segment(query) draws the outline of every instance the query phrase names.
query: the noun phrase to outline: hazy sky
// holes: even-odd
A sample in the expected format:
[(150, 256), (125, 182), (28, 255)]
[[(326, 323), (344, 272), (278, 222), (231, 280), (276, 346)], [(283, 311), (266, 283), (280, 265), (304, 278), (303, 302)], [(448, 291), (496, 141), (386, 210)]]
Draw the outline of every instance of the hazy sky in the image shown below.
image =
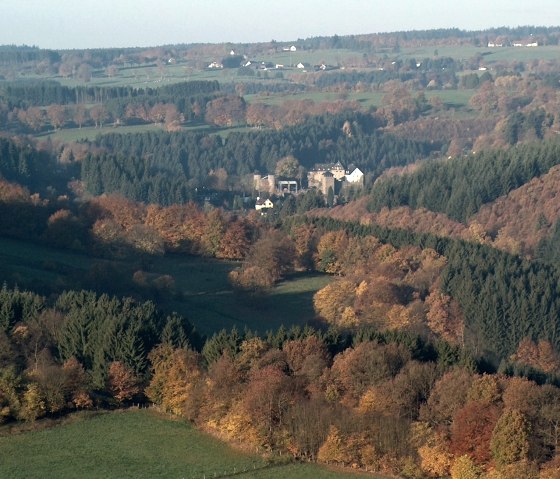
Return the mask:
[(401, 0), (152, 0), (0, 0), (0, 44), (20, 44), (35, 45), (45, 48), (84, 48), (126, 46), (148, 46), (179, 43), (253, 42), (274, 40), (283, 41), (322, 35), (370, 33), (404, 30), (457, 27), (470, 30), (501, 26), (538, 25), (560, 25), (560, 5), (558, 0)]

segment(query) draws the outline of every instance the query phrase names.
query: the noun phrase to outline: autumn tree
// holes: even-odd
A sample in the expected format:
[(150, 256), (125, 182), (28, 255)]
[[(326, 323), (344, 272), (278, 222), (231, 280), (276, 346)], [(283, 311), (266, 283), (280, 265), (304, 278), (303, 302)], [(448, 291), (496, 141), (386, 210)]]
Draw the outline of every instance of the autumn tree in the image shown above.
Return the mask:
[(110, 364), (108, 372), (108, 389), (119, 404), (132, 399), (140, 391), (138, 378), (134, 374), (125, 364), (119, 361), (115, 361)]
[(468, 455), (462, 455), (455, 459), (452, 466), (450, 471), (451, 475), (451, 479), (479, 479), (482, 473), (481, 469), (476, 465)]
[(34, 131), (38, 131), (44, 126), (45, 120), (45, 114), (44, 110), (38, 107), (31, 107), (26, 110), (19, 110), (18, 115), (18, 120), (23, 123), (27, 125)]
[(295, 250), (293, 242), (290, 238), (280, 231), (276, 230), (268, 230), (262, 235), (253, 246), (249, 252), (248, 263), (252, 265), (258, 265), (271, 274), (275, 282), (283, 277), (286, 273), (292, 271), (294, 266)]
[(89, 113), (87, 109), (84, 105), (79, 104), (75, 105), (71, 111), (73, 121), (77, 124), (80, 129), (84, 123), (86, 123), (89, 118)]
[(330, 464), (347, 465), (352, 464), (354, 458), (353, 458), (348, 449), (348, 438), (341, 433), (336, 426), (331, 426), (327, 437), (325, 441), (318, 450), (317, 458), (319, 462)]
[(356, 287), (353, 282), (345, 279), (342, 279), (331, 283), (315, 293), (313, 297), (313, 302), (314, 308), (317, 314), (331, 324), (348, 323), (348, 308), (352, 307), (354, 302)]
[(348, 236), (345, 231), (341, 230), (329, 232), (322, 235), (317, 246), (317, 250), (316, 263), (319, 269), (328, 273), (341, 274), (344, 265), (342, 259), (348, 246)]
[(421, 469), (432, 477), (440, 477), (448, 475), (452, 463), (453, 457), (449, 450), (449, 443), (444, 435), (436, 433), (431, 436), (427, 442), (418, 449), (418, 453), (420, 457)]
[(451, 428), (451, 450), (455, 455), (459, 456), (467, 454), (479, 465), (488, 463), (491, 458), (491, 452), (490, 445), (492, 434), (500, 415), (500, 410), (497, 406), (487, 402), (475, 401), (470, 401), (455, 414)]
[(292, 404), (298, 400), (298, 391), (294, 388), (295, 384), (276, 366), (272, 365), (251, 371), (246, 389), (243, 395), (242, 404), (252, 423), (260, 432), (264, 444), (268, 447), (272, 447), (277, 433), (284, 422), (284, 416)]
[(467, 395), (472, 383), (472, 374), (461, 368), (454, 368), (443, 375), (440, 379), (435, 382), (434, 386), (431, 390), (427, 401), (421, 412), (421, 417), (426, 420), (436, 425), (443, 425), (450, 426), (457, 411), (464, 406), (467, 400)]
[(446, 340), (454, 344), (463, 344), (464, 328), (464, 320), (458, 304), (453, 298), (436, 290), (427, 297), (425, 302), (428, 309), (426, 316), (428, 325), (432, 332)]
[(507, 409), (499, 419), (493, 431), (490, 445), (493, 457), (498, 467), (522, 461), (528, 459), (530, 431), (528, 422), (525, 416), (517, 410)]
[(545, 340), (539, 340), (538, 343), (533, 342), (530, 338), (524, 338), (520, 343), (515, 354), (510, 357), (512, 361), (528, 365), (547, 373), (551, 373), (560, 370), (560, 357), (550, 342)]
[(303, 339), (289, 341), (284, 344), (282, 349), (286, 354), (289, 368), (295, 376), (301, 376), (306, 378), (310, 381), (314, 381), (323, 373), (323, 369), (328, 365), (329, 356), (326, 346), (320, 339), (313, 335)]
[(235, 259), (239, 260), (246, 257), (250, 248), (250, 228), (243, 220), (236, 220), (228, 224), (220, 244), (219, 257), (226, 259)]
[(29, 383), (23, 395), (20, 413), (21, 418), (27, 421), (34, 421), (46, 414), (47, 410), (45, 402), (38, 385), (34, 383)]
[(208, 123), (223, 127), (229, 127), (238, 124), (243, 123), (245, 119), (245, 101), (240, 97), (231, 95), (220, 97), (207, 103), (206, 108), (206, 114), (205, 118)]
[(340, 390), (341, 395), (346, 396), (346, 401), (350, 404), (356, 404), (361, 396), (365, 393), (367, 389), (395, 376), (398, 372), (410, 358), (410, 353), (402, 346), (394, 344), (382, 345), (367, 341), (360, 343), (354, 348), (347, 349), (335, 357), (328, 382)]
[(109, 118), (109, 114), (106, 108), (101, 105), (96, 105), (89, 110), (89, 114), (90, 118), (94, 121), (96, 128), (103, 127), (103, 125)]
[(315, 229), (312, 225), (304, 224), (291, 229), (293, 230), (291, 232), (294, 242), (296, 257), (296, 268), (305, 269), (311, 269), (313, 265), (313, 257), (315, 242)]
[(60, 129), (64, 124), (66, 120), (67, 115), (66, 108), (62, 105), (52, 105), (47, 108), (47, 116), (53, 127), (56, 130)]
[(90, 388), (91, 390), (90, 380), (82, 365), (73, 357), (72, 357), (65, 361), (62, 368), (65, 376), (65, 392), (70, 400), (76, 408), (88, 408), (92, 406), (93, 402), (90, 395)]
[(81, 80), (86, 83), (90, 81), (92, 76), (92, 66), (87, 63), (84, 63), (80, 64), (77, 70), (77, 77)]
[(184, 349), (174, 349), (170, 344), (161, 344), (152, 350), (148, 356), (152, 369), (152, 378), (149, 385), (146, 389), (146, 396), (155, 403), (161, 405), (163, 409), (174, 414), (193, 420), (201, 402), (200, 391), (197, 387), (202, 374), (200, 367), (200, 356), (192, 350)]

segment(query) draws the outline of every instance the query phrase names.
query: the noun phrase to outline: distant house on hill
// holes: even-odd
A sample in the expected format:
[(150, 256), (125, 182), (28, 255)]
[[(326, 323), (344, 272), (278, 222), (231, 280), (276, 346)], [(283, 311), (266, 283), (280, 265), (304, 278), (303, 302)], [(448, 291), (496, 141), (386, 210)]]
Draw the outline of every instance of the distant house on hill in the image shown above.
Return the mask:
[(264, 200), (258, 197), (255, 206), (256, 211), (260, 211), (264, 209), (272, 209), (274, 205), (273, 206), (273, 202), (269, 199)]

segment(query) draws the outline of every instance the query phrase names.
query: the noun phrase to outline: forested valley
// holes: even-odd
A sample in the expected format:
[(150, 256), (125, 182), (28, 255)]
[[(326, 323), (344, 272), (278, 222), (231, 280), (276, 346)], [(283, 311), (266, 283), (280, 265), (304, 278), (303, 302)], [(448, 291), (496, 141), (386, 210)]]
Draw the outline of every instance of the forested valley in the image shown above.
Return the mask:
[[(300, 40), (302, 67), (283, 64), (286, 45), (172, 47), (61, 52), (24, 47), (0, 47), (0, 431), (82, 411), (122, 409), (135, 405), (152, 406), (236, 446), (271, 455), (405, 478), (552, 479), (560, 475), (560, 226), (559, 61), (552, 55), (560, 37), (558, 29), (534, 29), (535, 57), (518, 56), (512, 42), (530, 38), (523, 28), (473, 32), (442, 30)], [(493, 57), (492, 38), (509, 39), (508, 55)], [(347, 180), (356, 169), (364, 176), (358, 183)], [(340, 164), (344, 180), (333, 176)], [(263, 198), (274, 205), (261, 209)], [(323, 183), (312, 183), (318, 171)]]

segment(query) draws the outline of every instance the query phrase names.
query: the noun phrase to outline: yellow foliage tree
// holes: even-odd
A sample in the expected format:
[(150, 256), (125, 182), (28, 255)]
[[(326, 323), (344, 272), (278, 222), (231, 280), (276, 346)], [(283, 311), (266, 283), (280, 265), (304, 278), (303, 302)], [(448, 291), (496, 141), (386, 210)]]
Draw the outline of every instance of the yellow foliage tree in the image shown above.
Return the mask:
[(354, 301), (355, 289), (354, 283), (348, 280), (341, 279), (330, 284), (318, 291), (313, 298), (314, 310), (329, 323), (335, 324), (341, 321), (343, 313), (348, 306), (352, 306)]
[(347, 465), (352, 462), (352, 458), (349, 456), (347, 448), (347, 438), (342, 435), (336, 426), (330, 425), (329, 433), (324, 443), (319, 449), (317, 457), (318, 461), (323, 463)]
[(435, 435), (423, 446), (418, 449), (418, 453), (420, 457), (422, 470), (433, 477), (440, 477), (448, 475), (452, 464), (453, 458), (452, 454), (449, 451), (445, 440), (440, 435)]
[(455, 459), (451, 468), (451, 479), (479, 479), (481, 476), (481, 472), (480, 468), (476, 465), (468, 455), (463, 455)]
[(186, 416), (188, 403), (193, 398), (195, 386), (201, 377), (198, 354), (191, 350), (183, 349), (173, 349), (170, 345), (162, 344), (154, 349), (149, 356), (152, 366), (152, 380), (146, 389), (146, 393), (149, 399), (162, 406), (164, 410), (180, 416)]

